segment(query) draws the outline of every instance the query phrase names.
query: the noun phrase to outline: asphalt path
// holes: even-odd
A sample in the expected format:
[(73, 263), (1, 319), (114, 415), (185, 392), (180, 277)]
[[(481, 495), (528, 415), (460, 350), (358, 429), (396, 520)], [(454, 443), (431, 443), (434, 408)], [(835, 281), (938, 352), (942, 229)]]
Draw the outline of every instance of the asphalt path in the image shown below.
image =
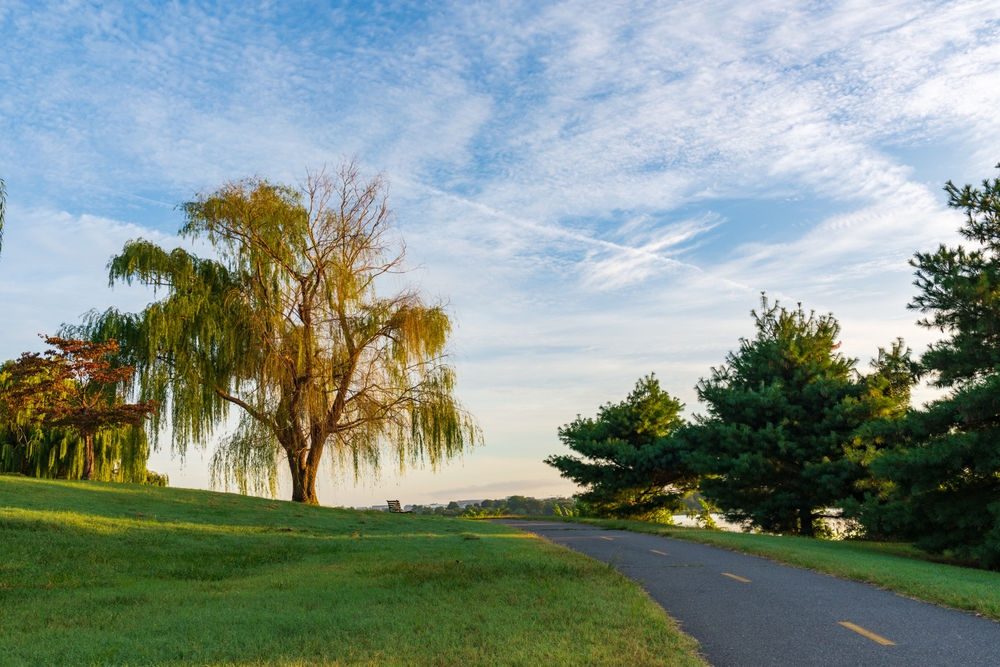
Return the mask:
[(637, 582), (679, 623), (682, 630), (700, 642), (704, 657), (715, 667), (1000, 667), (1000, 624), (965, 613), (909, 599), (862, 583), (845, 580), (716, 547), (653, 535), (607, 530), (579, 523), (501, 520), (505, 523), (615, 566), (619, 571)]

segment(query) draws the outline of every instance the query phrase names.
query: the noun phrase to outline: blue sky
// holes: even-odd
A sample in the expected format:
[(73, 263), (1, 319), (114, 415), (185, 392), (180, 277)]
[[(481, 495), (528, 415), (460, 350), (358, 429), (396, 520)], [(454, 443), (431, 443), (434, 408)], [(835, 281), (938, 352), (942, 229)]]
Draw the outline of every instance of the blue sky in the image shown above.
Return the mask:
[[(943, 181), (976, 181), (991, 175), (1000, 155), (1000, 3), (991, 2), (614, 2), (299, 3), (5, 2), (0, 5), (0, 175), (7, 181), (10, 208), (0, 267), (0, 358), (39, 348), (38, 337), (96, 307), (142, 308), (149, 295), (135, 289), (108, 290), (104, 265), (127, 239), (142, 236), (171, 244), (182, 219), (175, 205), (227, 179), (256, 174), (292, 183), (311, 168), (351, 155), (386, 173), (416, 279), (430, 294), (448, 299), (456, 319), (455, 356), (462, 398), (483, 425), (487, 444), (434, 476), (426, 470), (364, 483), (324, 479), (320, 497), (327, 504), (367, 505), (398, 497), (406, 503), (574, 491), (540, 460), (559, 451), (557, 427), (627, 393), (640, 375), (653, 372), (696, 413), (695, 383), (753, 328), (748, 314), (761, 293), (840, 317), (846, 350), (864, 362), (898, 335), (920, 351), (935, 336), (913, 326), (910, 255), (955, 241), (960, 215), (944, 207)], [(163, 450), (150, 463), (180, 486), (207, 486), (204, 458), (192, 451), (184, 462)]]

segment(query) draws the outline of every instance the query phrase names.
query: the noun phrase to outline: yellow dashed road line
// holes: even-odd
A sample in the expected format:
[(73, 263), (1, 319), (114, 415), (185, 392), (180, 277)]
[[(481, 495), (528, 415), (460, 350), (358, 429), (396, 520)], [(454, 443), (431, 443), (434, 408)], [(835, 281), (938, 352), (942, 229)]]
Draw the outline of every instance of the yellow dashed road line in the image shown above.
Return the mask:
[(601, 535), (601, 539), (610, 540), (608, 541), (613, 541), (613, 538), (602, 536)]
[(722, 572), (723, 575), (739, 581), (745, 583), (751, 583), (751, 580), (733, 574)]
[(667, 553), (655, 550), (651, 550), (652, 553), (654, 553), (665, 556), (670, 556)]
[(895, 643), (885, 638), (871, 632), (852, 623), (841, 621), (839, 624), (868, 638), (882, 645), (895, 645)]

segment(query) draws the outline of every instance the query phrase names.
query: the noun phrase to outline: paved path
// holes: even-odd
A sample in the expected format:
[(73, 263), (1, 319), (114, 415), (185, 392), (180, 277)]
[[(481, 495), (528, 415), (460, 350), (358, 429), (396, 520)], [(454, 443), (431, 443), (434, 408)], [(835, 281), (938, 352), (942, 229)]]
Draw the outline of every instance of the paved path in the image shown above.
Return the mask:
[(604, 562), (609, 562), (638, 583), (680, 623), (681, 629), (701, 642), (703, 654), (714, 667), (1000, 667), (1000, 624), (968, 614), (908, 599), (861, 583), (836, 578), (715, 547), (657, 536), (605, 530), (590, 525), (559, 522), (505, 520), (501, 522), (539, 535)]

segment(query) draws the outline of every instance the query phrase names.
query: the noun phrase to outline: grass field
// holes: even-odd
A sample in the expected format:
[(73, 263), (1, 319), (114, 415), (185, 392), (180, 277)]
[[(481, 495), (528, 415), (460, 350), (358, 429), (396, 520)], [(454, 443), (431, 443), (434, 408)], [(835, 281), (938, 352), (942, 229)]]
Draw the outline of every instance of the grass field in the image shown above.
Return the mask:
[(1000, 622), (1000, 573), (929, 561), (928, 556), (907, 544), (854, 541), (838, 541), (705, 530), (645, 522), (590, 519), (575, 519), (604, 527), (663, 535), (723, 547), (836, 576), (866, 582), (917, 599), (971, 612)]
[(87, 482), (61, 482), (0, 475), (0, 665), (163, 665), (624, 665), (703, 666), (693, 644), (641, 590), (608, 566), (501, 525), (475, 521), (321, 508), (220, 493)]

